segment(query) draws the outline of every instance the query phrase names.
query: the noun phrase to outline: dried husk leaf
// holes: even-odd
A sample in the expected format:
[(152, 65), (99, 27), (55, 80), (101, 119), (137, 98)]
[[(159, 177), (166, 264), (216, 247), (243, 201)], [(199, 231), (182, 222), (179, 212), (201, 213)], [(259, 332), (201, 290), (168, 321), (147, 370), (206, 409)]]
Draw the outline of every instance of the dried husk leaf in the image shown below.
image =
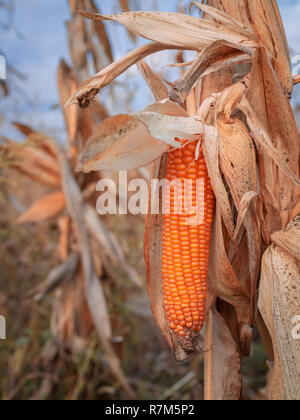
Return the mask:
[(152, 137), (160, 140), (174, 147), (179, 147), (182, 145), (174, 139), (182, 139), (194, 141), (197, 140), (202, 133), (202, 127), (196, 119), (192, 117), (178, 117), (163, 115), (159, 113), (151, 112), (144, 112), (142, 111), (135, 114), (138, 119), (147, 127)]
[[(256, 155), (253, 141), (246, 127), (242, 121), (235, 117), (228, 118), (226, 114), (230, 115), (230, 106), (228, 109), (228, 102), (234, 104), (234, 94), (233, 98), (228, 94), (232, 89), (228, 88), (220, 98), (218, 104), (220, 114), (217, 118), (217, 123), (219, 134), (220, 146), (219, 151), (220, 161), (220, 165), (239, 215), (241, 210), (241, 200), (249, 193), (258, 193), (258, 188), (256, 162)], [(256, 292), (257, 284), (261, 258), (261, 237), (259, 228), (255, 214), (250, 207), (244, 212), (243, 223), (247, 231), (249, 258), (249, 263), (251, 280), (249, 286), (250, 295), (252, 300)], [(251, 204), (251, 200), (247, 203)]]
[(250, 306), (249, 291), (241, 285), (230, 263), (225, 249), (221, 215), (219, 206), (217, 204), (215, 215), (212, 231), (212, 235), (210, 251), (210, 258), (208, 276), (208, 286), (211, 293), (219, 297), (230, 304), (235, 307), (239, 306), (249, 308)]
[(13, 126), (19, 130), (17, 131), (19, 131), (27, 137), (32, 134), (35, 134), (35, 130), (34, 130), (30, 127), (26, 125), (15, 121), (15, 122), (12, 123)]
[(271, 237), (273, 243), (280, 247), (284, 250), (288, 252), (294, 257), (300, 261), (300, 216), (296, 216), (288, 225), (287, 228), (281, 231), (275, 232)]
[(108, 169), (121, 170), (129, 170), (144, 166), (148, 164), (168, 150), (169, 146), (165, 143), (151, 137), (146, 127), (136, 117), (128, 115), (121, 115), (107, 119), (97, 127), (84, 148), (81, 159), (82, 169), (85, 173), (92, 171)]
[(234, 233), (234, 223), (231, 205), (227, 191), (223, 182), (219, 167), (219, 146), (218, 133), (216, 128), (209, 126), (205, 126), (204, 134), (203, 151), (208, 171), (213, 189), (218, 203), (220, 207), (222, 218), (229, 233), (233, 239)]
[[(258, 148), (260, 168), (260, 182), (266, 215), (266, 221), (270, 234), (285, 227), (290, 219), (290, 215), (298, 194), (297, 183), (299, 176), (299, 145), (298, 134), (295, 119), (289, 102), (276, 75), (269, 62), (265, 51), (262, 47), (256, 53), (254, 57), (247, 98), (252, 108), (252, 112), (245, 102), (243, 107), (248, 109), (247, 114), (252, 113), (252, 116), (248, 115), (247, 120)], [(261, 98), (258, 102), (257, 98)]]
[(60, 174), (56, 158), (49, 154), (48, 151), (43, 150), (42, 144), (40, 144), (35, 147), (25, 145), (24, 147), (12, 142), (7, 148), (12, 151), (16, 161), (13, 166), (17, 171), (29, 177), (40, 184), (50, 187), (60, 187)]
[[(288, 252), (275, 245), (271, 245), (264, 255), (262, 263), (262, 270), (259, 301), (259, 308), (265, 322), (271, 335), (273, 343), (275, 357), (269, 392), (269, 398), (272, 400), (300, 400), (299, 374), (300, 366), (300, 342), (293, 335), (293, 329), (297, 326), (294, 322), (295, 317), (299, 317), (300, 309), (299, 299), (300, 287), (300, 276), (299, 261)], [(299, 226), (299, 219), (297, 222)]]
[(43, 197), (38, 200), (25, 212), (19, 217), (17, 221), (19, 224), (28, 223), (36, 223), (47, 220), (51, 219), (59, 215), (64, 209), (66, 205), (65, 199), (62, 191), (57, 191)]
[(206, 344), (208, 348), (205, 354), (205, 377), (206, 377), (204, 393), (204, 399), (210, 401), (239, 400), (241, 395), (242, 381), (240, 366), (240, 358), (237, 346), (225, 321), (214, 307), (209, 312), (208, 319), (206, 325)]
[[(174, 131), (172, 123), (182, 128), (176, 117), (177, 116), (190, 123), (194, 131), (198, 130), (198, 123), (193, 120), (188, 120), (186, 112), (181, 107), (169, 100), (166, 100), (149, 105), (143, 112), (130, 115), (121, 115), (107, 119), (101, 124), (96, 129), (84, 148), (81, 159), (82, 169), (87, 172), (100, 169), (110, 169), (121, 170), (136, 169), (144, 166), (152, 162), (159, 157), (169, 149), (168, 140), (174, 146), (180, 147), (181, 143), (174, 141), (176, 134), (180, 136), (183, 131)], [(164, 126), (162, 131), (155, 129), (157, 124), (161, 125), (161, 119), (168, 115), (174, 116), (175, 120), (168, 120), (170, 126)], [(151, 129), (160, 139), (152, 137), (149, 132)], [(149, 116), (157, 117), (149, 121), (146, 117)], [(165, 133), (169, 133), (168, 137)]]

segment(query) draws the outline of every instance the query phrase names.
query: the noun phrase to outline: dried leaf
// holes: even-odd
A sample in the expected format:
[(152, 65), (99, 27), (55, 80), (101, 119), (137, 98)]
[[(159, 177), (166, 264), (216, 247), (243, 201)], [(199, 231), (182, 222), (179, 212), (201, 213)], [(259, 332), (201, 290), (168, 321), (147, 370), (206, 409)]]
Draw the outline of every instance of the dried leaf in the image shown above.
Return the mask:
[(70, 96), (73, 94), (77, 87), (77, 83), (73, 73), (67, 65), (64, 60), (61, 60), (58, 70), (57, 80), (60, 97), (63, 109), (64, 116), (68, 132), (68, 137), (70, 142), (73, 143), (75, 140), (77, 131), (78, 115), (78, 108), (73, 107), (68, 109), (64, 107), (64, 105)]
[(222, 316), (214, 308), (209, 311), (208, 319), (206, 323), (205, 342), (206, 351), (205, 356), (205, 400), (214, 401), (223, 400), (239, 400), (241, 395), (242, 381), (240, 366), (240, 358), (237, 346)]
[(275, 356), (274, 367), (271, 373), (271, 378), (269, 396), (271, 400), (300, 400), (299, 376), (300, 366), (300, 343), (293, 334), (298, 324), (294, 322), (299, 318), (300, 310), (299, 300), (300, 286), (299, 278), (300, 280), (299, 260), (296, 260), (292, 255), (276, 245), (272, 245), (266, 252), (263, 258), (259, 302), (259, 309), (267, 326), (272, 338)]
[[(102, 169), (110, 169), (121, 170), (134, 169), (145, 166), (160, 156), (169, 149), (169, 145), (162, 141), (151, 137), (145, 125), (137, 118), (137, 114), (133, 115), (122, 115), (110, 118), (100, 124), (91, 137), (84, 148), (81, 160), (83, 170), (88, 171)], [(186, 112), (176, 104), (166, 100), (148, 106), (144, 111), (154, 113), (162, 113), (161, 118), (165, 115), (186, 116)], [(172, 138), (172, 143), (177, 146), (181, 145)]]
[(86, 32), (85, 23), (79, 14), (74, 15), (71, 21), (67, 22), (68, 37), (70, 54), (74, 70), (76, 74), (77, 82), (80, 83), (88, 78), (87, 57), (88, 48), (86, 36)]
[(72, 253), (69, 257), (64, 263), (57, 267), (51, 270), (46, 279), (46, 280), (39, 284), (37, 288), (28, 293), (28, 296), (34, 294), (34, 299), (38, 302), (42, 300), (46, 295), (54, 290), (62, 284), (62, 282), (70, 280), (75, 276), (78, 263), (78, 254)]
[(81, 162), (83, 171), (88, 172), (103, 169), (125, 170), (134, 169), (144, 166), (152, 161), (168, 150), (169, 146), (165, 143), (151, 137), (145, 126), (133, 116), (127, 115), (119, 115), (119, 116), (108, 118), (98, 126), (88, 141), (82, 153)]
[(27, 137), (28, 136), (35, 133), (35, 131), (30, 127), (24, 124), (19, 123), (15, 121), (11, 124), (16, 128), (23, 134)]
[(64, 196), (61, 190), (47, 195), (38, 200), (26, 211), (19, 217), (17, 221), (19, 224), (24, 223), (37, 223), (43, 221), (48, 220), (57, 216), (62, 212), (66, 204)]
[(234, 224), (231, 205), (229, 199), (226, 189), (221, 176), (219, 168), (218, 147), (219, 140), (218, 139), (218, 134), (217, 130), (213, 127), (205, 126), (204, 135), (203, 151), (211, 182), (218, 204), (219, 204), (223, 220), (228, 231), (231, 237), (235, 236), (234, 235)]
[(299, 74), (295, 76), (294, 75), (293, 81), (293, 85), (296, 85), (300, 83), (300, 74)]
[(137, 119), (141, 121), (148, 129), (152, 137), (160, 140), (174, 147), (179, 147), (182, 145), (175, 139), (198, 140), (203, 131), (201, 125), (192, 117), (176, 117), (164, 115), (153, 112), (142, 112), (144, 111), (135, 113)]
[[(129, 12), (130, 10), (129, 4), (128, 0), (119, 0), (120, 5), (123, 12)], [(136, 37), (134, 33), (132, 31), (128, 31), (130, 35), (134, 42), (136, 41)]]
[(293, 85), (291, 66), (289, 51), (287, 40), (280, 14), (276, 1), (271, 0), (265, 1), (259, 0), (255, 2), (248, 2), (249, 5), (248, 10), (250, 18), (262, 44), (274, 58), (274, 69), (280, 81), (286, 95), (290, 96), (292, 91)]
[(68, 259), (69, 249), (70, 226), (70, 219), (68, 215), (66, 215), (59, 218), (58, 223), (59, 228), (60, 232), (59, 245), (60, 257), (62, 261), (66, 261)]
[(294, 257), (300, 261), (300, 216), (298, 216), (290, 222), (286, 229), (274, 233), (271, 237), (273, 243), (280, 247), (284, 250), (288, 252)]
[(78, 90), (70, 99), (67, 104), (77, 103), (84, 97), (94, 90), (100, 89), (109, 83), (135, 63), (152, 53), (166, 49), (187, 49), (199, 51), (215, 41), (221, 40), (225, 40), (238, 49), (246, 49), (249, 51), (258, 45), (254, 40), (245, 35), (242, 31), (234, 31), (223, 24), (221, 25), (210, 20), (204, 20), (182, 14), (161, 12), (130, 12), (119, 15), (103, 16), (105, 15), (85, 13), (81, 12), (84, 16), (94, 20), (113, 20), (123, 24), (130, 30), (146, 38), (156, 41), (156, 43), (141, 47), (112, 64), (96, 75), (82, 84)]
[(83, 203), (81, 193), (78, 186), (62, 153), (60, 153), (59, 157), (61, 169), (63, 189), (66, 197), (67, 206), (75, 227), (78, 238), (78, 242), (80, 246), (80, 251), (84, 277), (85, 293), (91, 315), (105, 351), (108, 362), (114, 374), (130, 398), (135, 399), (135, 394), (129, 385), (120, 366), (120, 362), (110, 342), (111, 336), (111, 326), (104, 293), (101, 283), (95, 273), (93, 260), (91, 252), (88, 232), (85, 224)]
[(243, 285), (239, 283), (239, 281), (230, 263), (225, 249), (221, 216), (219, 206), (216, 207), (215, 217), (212, 232), (208, 278), (208, 287), (211, 293), (219, 297), (230, 304), (235, 307), (243, 307), (250, 308), (249, 290), (243, 288)]
[(248, 52), (251, 56), (251, 50), (243, 49), (242, 45), (238, 49), (226, 41), (221, 40), (213, 43), (204, 48), (192, 65), (187, 71), (174, 85), (169, 96), (172, 100), (184, 103), (191, 90), (203, 74), (213, 65), (217, 62), (219, 63), (223, 61), (225, 62), (231, 59), (241, 56), (241, 50)]
[[(232, 0), (209, 0), (206, 2), (210, 5), (212, 5), (225, 12), (230, 16), (237, 21), (241, 22), (245, 27), (250, 29), (252, 27), (251, 26), (247, 12), (247, 8), (245, 5), (245, 0), (236, 0), (233, 2)], [(216, 1), (217, 4), (213, 4), (211, 3), (215, 1)]]
[[(95, 30), (95, 31), (100, 42), (104, 49), (107, 59), (107, 61), (111, 62), (113, 61), (113, 57), (110, 40), (109, 40), (104, 23), (101, 21), (95, 21), (93, 22)], [(95, 0), (89, 0), (89, 5), (90, 5), (89, 9), (94, 13), (98, 13), (98, 9), (94, 1)]]
[(66, 106), (73, 104), (78, 104), (84, 98), (89, 96), (91, 92), (95, 92), (93, 97), (91, 99), (98, 93), (100, 89), (109, 84), (116, 78), (124, 72), (133, 65), (144, 58), (149, 55), (169, 48), (169, 47), (162, 44), (156, 43), (151, 43), (140, 47), (130, 52), (126, 55), (108, 66), (92, 77), (81, 84), (78, 90), (74, 93), (66, 104)]
[(252, 48), (257, 45), (256, 40), (253, 39), (253, 35), (249, 36), (243, 29), (233, 29), (231, 25), (223, 23), (221, 24), (205, 19), (201, 19), (180, 13), (160, 12), (131, 12), (113, 15), (104, 15), (81, 12), (84, 17), (95, 20), (111, 20), (123, 24), (126, 28), (147, 39), (166, 45), (188, 49), (195, 49), (200, 50), (206, 46), (211, 42), (224, 39), (237, 45), (242, 44), (246, 47)]
[(156, 100), (160, 101), (168, 97), (170, 95), (166, 86), (163, 82), (161, 77), (152, 71), (152, 70), (149, 66), (145, 61), (140, 61), (142, 62), (138, 63), (138, 67), (140, 71), (150, 88), (153, 93)]
[(286, 159), (284, 159), (284, 154), (280, 155), (280, 151), (273, 146), (271, 138), (264, 128), (260, 122), (259, 118), (255, 115), (254, 111), (247, 100), (243, 98), (239, 106), (239, 107), (245, 114), (247, 118), (247, 121), (254, 137), (254, 140), (258, 145), (264, 149), (267, 154), (271, 157), (280, 169), (285, 173), (287, 177), (291, 180), (298, 186), (300, 185), (300, 181), (295, 173), (293, 173), (289, 166), (286, 163)]
[(231, 27), (234, 30), (238, 31), (242, 31), (246, 34), (251, 38), (256, 39), (256, 37), (251, 30), (248, 29), (245, 25), (240, 22), (235, 18), (234, 18), (225, 12), (215, 7), (201, 3), (198, 1), (192, 1), (190, 6), (194, 5), (196, 6), (207, 15), (212, 17), (213, 18), (218, 22), (226, 24), (227, 27)]
[(126, 273), (133, 284), (137, 285), (138, 287), (142, 287), (144, 283), (134, 268), (127, 263), (122, 250), (116, 238), (113, 234), (107, 227), (91, 206), (87, 205), (85, 208), (85, 218), (86, 222), (91, 234), (99, 243), (104, 253), (118, 268)]

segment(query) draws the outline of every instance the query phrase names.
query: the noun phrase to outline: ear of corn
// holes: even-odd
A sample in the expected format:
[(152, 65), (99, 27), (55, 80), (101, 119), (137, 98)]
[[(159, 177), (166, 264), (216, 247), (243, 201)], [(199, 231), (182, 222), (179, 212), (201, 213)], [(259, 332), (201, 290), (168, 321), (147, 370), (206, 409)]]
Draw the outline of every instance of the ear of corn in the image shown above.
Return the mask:
[[(170, 195), (163, 198), (163, 209), (170, 208), (169, 214), (164, 214), (162, 272), (164, 295), (164, 307), (169, 326), (177, 336), (184, 350), (188, 352), (193, 350), (193, 339), (202, 328), (205, 320), (205, 312), (207, 289), (207, 277), (211, 228), (213, 217), (215, 199), (210, 182), (202, 150), (195, 161), (197, 142), (194, 142), (169, 152), (166, 167), (166, 177), (167, 181), (181, 180), (182, 194), (186, 201), (193, 204), (193, 212), (188, 214), (188, 209), (184, 205), (180, 214), (175, 214), (179, 211), (175, 192), (172, 188)], [(191, 217), (196, 217), (196, 200), (204, 200), (201, 204), (200, 224), (189, 225), (186, 220)], [(184, 180), (190, 180), (190, 188), (184, 184)], [(201, 180), (198, 187), (197, 193), (197, 180)]]

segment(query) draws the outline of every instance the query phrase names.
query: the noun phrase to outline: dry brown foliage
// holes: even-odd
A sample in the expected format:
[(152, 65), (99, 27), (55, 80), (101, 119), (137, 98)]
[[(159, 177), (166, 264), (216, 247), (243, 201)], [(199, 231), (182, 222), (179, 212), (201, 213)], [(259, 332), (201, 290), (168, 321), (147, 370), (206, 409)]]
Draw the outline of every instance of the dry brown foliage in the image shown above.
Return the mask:
[[(208, 283), (210, 292), (207, 302), (208, 319), (205, 332), (194, 345), (194, 350), (206, 349), (205, 388), (206, 400), (242, 399), (241, 361), (249, 355), (252, 331), (260, 311), (267, 329), (260, 328), (271, 336), (275, 357), (269, 387), (269, 398), (274, 399), (300, 399), (299, 369), (300, 348), (292, 336), (294, 314), (300, 314), (299, 295), (299, 247), (297, 238), (299, 229), (299, 140), (295, 120), (290, 103), (293, 85), (297, 80), (292, 78), (287, 42), (276, 0), (243, 0), (229, 1), (209, 0), (205, 6), (199, 2), (192, 3), (205, 13), (202, 19), (182, 14), (155, 12), (130, 12), (108, 16), (86, 12), (81, 14), (96, 22), (107, 20), (121, 23), (129, 30), (151, 41), (108, 66), (92, 77), (83, 82), (69, 100), (68, 105), (78, 103), (99, 91), (131, 66), (153, 53), (166, 49), (195, 50), (199, 54), (185, 73), (173, 86), (166, 101), (166, 88), (147, 66), (142, 65), (142, 73), (153, 91), (157, 102), (144, 110), (129, 116), (119, 116), (100, 125), (86, 144), (81, 156), (84, 171), (107, 169), (107, 164), (118, 169), (131, 169), (153, 162), (152, 178), (163, 178), (165, 169), (165, 147), (179, 147), (174, 138), (194, 139), (203, 136), (203, 149), (217, 204), (214, 222)], [(161, 258), (162, 216), (149, 215), (146, 224), (145, 249), (149, 288), (154, 316), (179, 361), (187, 357), (167, 323), (162, 303)], [(234, 83), (237, 74), (240, 80)]]

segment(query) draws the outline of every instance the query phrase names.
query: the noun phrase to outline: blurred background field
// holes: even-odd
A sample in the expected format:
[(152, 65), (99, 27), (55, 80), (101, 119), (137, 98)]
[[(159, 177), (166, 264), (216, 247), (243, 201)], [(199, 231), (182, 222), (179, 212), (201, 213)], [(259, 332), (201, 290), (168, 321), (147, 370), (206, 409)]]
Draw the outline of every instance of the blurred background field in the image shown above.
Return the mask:
[[(22, 212), (49, 190), (14, 170), (6, 155), (0, 153), (0, 314), (5, 316), (7, 321), (7, 341), (0, 341), (0, 399), (120, 399), (134, 397), (141, 399), (203, 399), (203, 353), (190, 362), (177, 363), (153, 320), (145, 284), (145, 270), (143, 256), (144, 217), (124, 216), (106, 216), (101, 219), (117, 239), (124, 253), (125, 261), (136, 270), (144, 285), (138, 288), (117, 266), (110, 269), (104, 262), (99, 274), (107, 303), (112, 330), (113, 349), (121, 363), (123, 372), (134, 395), (127, 392), (112, 372), (101, 342), (94, 328), (84, 328), (91, 323), (90, 316), (81, 298), (80, 274), (45, 294), (39, 302), (36, 298), (36, 291), (54, 267), (61, 265), (60, 231), (56, 219), (25, 225), (15, 223)], [(72, 18), (68, 0), (7, 0), (0, 3), (0, 30), (1, 36), (0, 53), (4, 54), (8, 63), (8, 77), (0, 90), (0, 137), (20, 142), (26, 139), (24, 131), (12, 126), (13, 120), (56, 140), (63, 147), (68, 141), (68, 133), (66, 129), (57, 84), (57, 68), (62, 57), (72, 67), (66, 23)], [(101, 102), (109, 115), (134, 111), (154, 101), (138, 71), (134, 69), (129, 71), (101, 94)], [(253, 345), (253, 357), (244, 363), (244, 379), (246, 399), (264, 399), (265, 376), (267, 371), (267, 357), (256, 333)], [(179, 6), (188, 11), (188, 2), (145, 0), (133, 0), (128, 2), (102, 0), (94, 2), (103, 13), (120, 12), (124, 4), (132, 10), (161, 10), (178, 11)], [(281, 0), (279, 4), (283, 17), (293, 57), (300, 57), (298, 24), (300, 16), (300, 2)], [(115, 24), (105, 24), (114, 60), (144, 42), (139, 39), (135, 40), (122, 28)], [(67, 346), (56, 334), (57, 330), (55, 326), (58, 303), (66, 311), (76, 311), (68, 334), (73, 335)], [(155, 55), (147, 60), (155, 70), (171, 80), (178, 78), (178, 70), (163, 67), (170, 62), (176, 62), (176, 52), (168, 52), (159, 56)], [(300, 94), (297, 86), (293, 103), (296, 110), (300, 110)], [(86, 69), (91, 75), (94, 70), (92, 57), (87, 55)], [(74, 300), (62, 300), (62, 294), (75, 289)], [(77, 253), (77, 245), (70, 244), (70, 249)], [(76, 178), (83, 191), (83, 182)], [(78, 301), (82, 307), (75, 307)], [(82, 330), (81, 322), (86, 323)]]

